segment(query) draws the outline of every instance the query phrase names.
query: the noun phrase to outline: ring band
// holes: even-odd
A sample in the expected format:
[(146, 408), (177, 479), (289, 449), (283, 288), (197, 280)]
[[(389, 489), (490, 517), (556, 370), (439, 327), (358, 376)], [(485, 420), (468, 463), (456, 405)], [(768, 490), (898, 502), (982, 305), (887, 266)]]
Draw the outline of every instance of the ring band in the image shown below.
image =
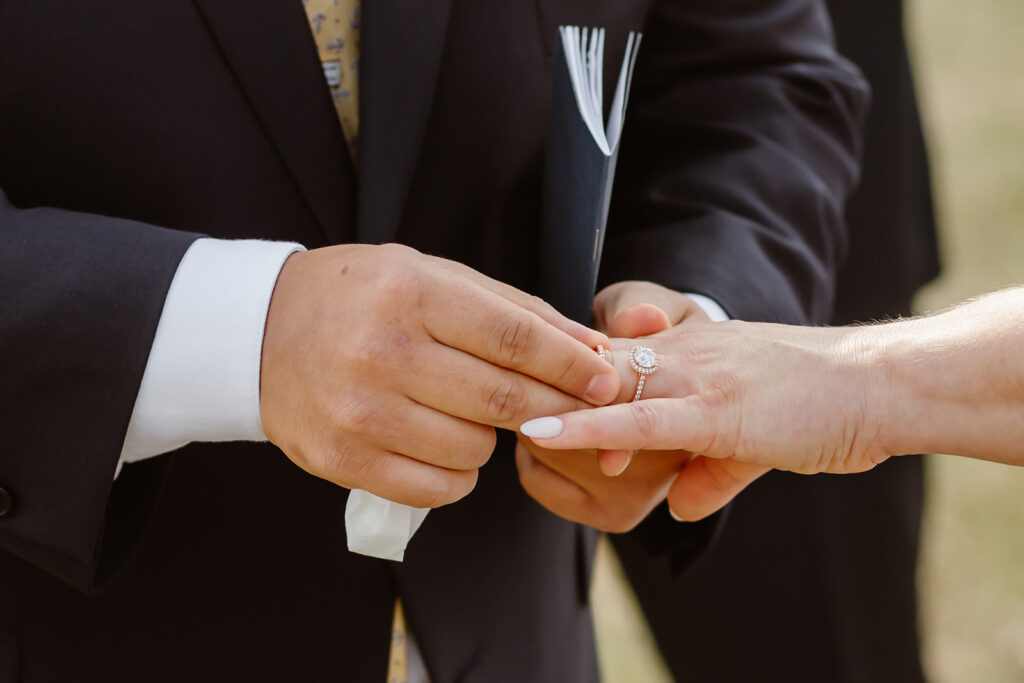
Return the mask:
[(647, 376), (654, 373), (659, 367), (657, 354), (650, 348), (645, 346), (634, 346), (629, 353), (629, 361), (631, 366), (638, 374), (638, 380), (633, 402), (640, 400)]
[(596, 344), (596, 351), (600, 358), (605, 361), (609, 363), (611, 362), (608, 357), (606, 352), (602, 344)]

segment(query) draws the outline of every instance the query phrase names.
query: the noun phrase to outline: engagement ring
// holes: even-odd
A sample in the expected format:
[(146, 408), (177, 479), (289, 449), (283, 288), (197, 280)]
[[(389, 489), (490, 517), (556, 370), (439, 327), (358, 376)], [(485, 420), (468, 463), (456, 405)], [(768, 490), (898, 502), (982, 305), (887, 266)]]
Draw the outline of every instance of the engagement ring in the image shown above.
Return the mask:
[(638, 382), (633, 401), (639, 401), (644, 387), (646, 376), (654, 373), (659, 367), (657, 355), (651, 348), (643, 346), (634, 346), (629, 353), (629, 361), (631, 366), (638, 374)]

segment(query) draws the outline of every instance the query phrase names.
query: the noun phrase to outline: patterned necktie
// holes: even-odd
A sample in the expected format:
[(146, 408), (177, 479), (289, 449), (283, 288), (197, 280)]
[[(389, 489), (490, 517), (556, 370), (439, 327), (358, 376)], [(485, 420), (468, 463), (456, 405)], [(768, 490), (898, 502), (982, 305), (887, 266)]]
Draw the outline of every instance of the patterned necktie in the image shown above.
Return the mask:
[[(360, 13), (360, 0), (303, 0), (330, 92), (352, 157), (356, 160), (358, 136), (358, 76)], [(387, 679), (387, 683), (408, 683), (408, 648), (404, 614), (400, 600), (396, 600)]]
[(305, 11), (309, 20), (332, 97), (350, 151), (356, 159), (358, 136), (358, 73), (360, 22), (360, 0), (304, 0)]
[(406, 640), (406, 630), (404, 614), (400, 599), (396, 601), (395, 607), (387, 683), (407, 683), (409, 678), (408, 647)]

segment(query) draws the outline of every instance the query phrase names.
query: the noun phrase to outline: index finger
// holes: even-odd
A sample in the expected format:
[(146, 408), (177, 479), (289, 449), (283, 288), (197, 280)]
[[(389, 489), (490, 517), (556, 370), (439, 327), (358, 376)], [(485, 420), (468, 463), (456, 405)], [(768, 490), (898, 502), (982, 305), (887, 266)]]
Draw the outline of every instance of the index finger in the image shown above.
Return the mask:
[(698, 453), (706, 452), (714, 440), (717, 430), (714, 417), (699, 398), (691, 396), (684, 398), (656, 398), (540, 418), (526, 422), (520, 428), (521, 432), (543, 448), (561, 450), (576, 449), (639, 450), (685, 450)]
[(537, 315), (543, 320), (582, 343), (590, 349), (601, 343), (607, 348), (609, 344), (609, 338), (604, 334), (563, 316), (552, 306), (539, 297), (530, 294), (510, 285), (489, 277), (464, 264), (437, 257), (429, 257), (436, 260), (441, 267), (448, 271), (468, 278), (488, 290)]
[(425, 324), (432, 337), (443, 344), (470, 354), (495, 365), (519, 372), (558, 389), (565, 393), (598, 405), (611, 402), (620, 392), (620, 381), (617, 372), (588, 346), (555, 327), (533, 312), (485, 289), (475, 288), (453, 300), (448, 292), (446, 300), (433, 302), (431, 308), (441, 314), (426, 317)]

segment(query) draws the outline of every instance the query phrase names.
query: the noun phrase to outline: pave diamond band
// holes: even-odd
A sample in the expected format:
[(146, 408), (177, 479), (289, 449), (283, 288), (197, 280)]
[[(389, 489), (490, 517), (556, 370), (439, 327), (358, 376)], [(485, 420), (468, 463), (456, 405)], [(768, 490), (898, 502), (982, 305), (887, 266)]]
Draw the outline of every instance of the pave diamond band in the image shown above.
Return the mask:
[(645, 382), (647, 376), (654, 373), (659, 367), (657, 354), (651, 348), (644, 346), (634, 346), (629, 353), (629, 361), (631, 366), (638, 374), (638, 381), (637, 386), (633, 400), (635, 402), (640, 400)]

